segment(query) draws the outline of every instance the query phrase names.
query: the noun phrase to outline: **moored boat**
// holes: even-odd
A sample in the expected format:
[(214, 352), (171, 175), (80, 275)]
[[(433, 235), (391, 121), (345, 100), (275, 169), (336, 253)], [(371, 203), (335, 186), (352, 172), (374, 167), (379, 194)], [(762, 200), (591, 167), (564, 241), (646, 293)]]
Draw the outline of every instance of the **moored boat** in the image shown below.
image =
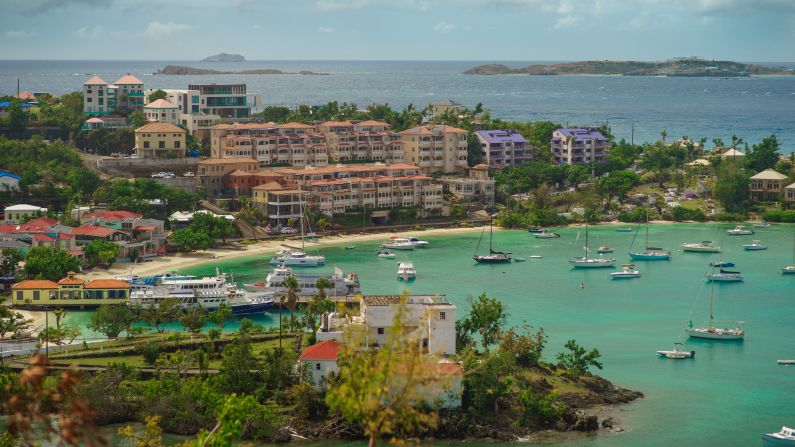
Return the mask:
[(782, 270), (782, 274), (785, 275), (795, 275), (795, 226), (793, 229), (793, 242), (792, 255), (791, 264), (787, 266), (785, 266)]
[(750, 229), (748, 229), (743, 225), (737, 225), (734, 229), (726, 231), (730, 235), (736, 236), (739, 235), (753, 235), (754, 231)]
[(395, 259), (396, 255), (397, 254), (393, 253), (386, 249), (382, 249), (377, 253), (377, 257), (384, 259)]
[(388, 242), (381, 244), (381, 248), (396, 250), (413, 250), (416, 246), (408, 240), (410, 239), (404, 238), (393, 238)]
[(720, 253), (722, 249), (711, 241), (703, 241), (698, 243), (684, 243), (681, 245), (684, 252), (689, 252)]
[(546, 230), (541, 230), (543, 231), (534, 234), (534, 237), (537, 238), (547, 239), (548, 238), (560, 238), (560, 234)]
[(613, 253), (614, 251), (614, 249), (612, 247), (608, 246), (601, 246), (597, 249), (597, 253), (604, 254), (609, 253)]
[(760, 220), (762, 221), (757, 222), (752, 225), (755, 228), (768, 228), (772, 225), (770, 223), (764, 220)]
[(795, 360), (791, 359), (786, 359), (784, 360), (777, 360), (777, 364), (782, 365), (795, 365)]
[(634, 230), (630, 227), (621, 227), (623, 228), (618, 228), (614, 230), (617, 232), (621, 232), (628, 233), (633, 231)]
[(781, 431), (774, 433), (770, 433), (764, 434), (762, 438), (763, 442), (763, 447), (795, 446), (795, 429), (786, 426), (782, 426)]
[[(704, 327), (696, 327), (691, 320), (685, 330), (688, 335), (693, 338), (730, 341), (735, 340), (743, 340), (745, 332), (743, 326), (744, 321), (737, 321), (733, 323), (725, 324), (721, 327), (716, 327), (716, 321), (714, 317), (714, 299), (715, 281), (713, 280), (710, 287), (709, 310), (709, 317), (708, 324)], [(734, 324), (734, 327), (730, 327), (729, 324)], [(714, 275), (714, 267), (712, 272)]]
[[(649, 233), (648, 210), (646, 210), (645, 239), (645, 251), (631, 252), (628, 255), (634, 260), (652, 261), (655, 260), (670, 260), (671, 256), (671, 252), (662, 248), (649, 246)], [(633, 243), (634, 245), (634, 238)]]
[(709, 264), (710, 267), (719, 267), (717, 268), (726, 267), (734, 267), (736, 263), (725, 261), (721, 261), (717, 262), (714, 262)]
[(721, 269), (720, 268), (719, 272), (713, 272), (706, 274), (707, 281), (718, 282), (740, 282), (744, 280), (744, 276), (738, 271), (732, 271)]
[(411, 236), (407, 238), (409, 242), (417, 248), (427, 248), (429, 247), (429, 243), (428, 241), (419, 239), (419, 238)]
[(416, 269), (411, 261), (404, 261), (399, 263), (397, 274), (399, 280), (408, 281), (416, 278)]
[(480, 264), (490, 264), (507, 263), (511, 262), (511, 252), (498, 251), (493, 249), (493, 219), (490, 219), (490, 223), (489, 227), (490, 231), (489, 236), (489, 253), (486, 255), (477, 255), (479, 247), (482, 241), (485, 230), (485, 226), (483, 227), (473, 260)]
[(573, 268), (602, 268), (611, 267), (615, 265), (616, 260), (611, 258), (605, 258), (601, 257), (595, 258), (589, 258), (589, 234), (588, 225), (586, 222), (585, 227), (585, 242), (584, 253), (582, 257), (575, 257), (569, 261)]
[(672, 350), (660, 350), (655, 352), (661, 357), (672, 359), (693, 359), (695, 355), (695, 351), (685, 351), (678, 349), (684, 344), (676, 342), (678, 343), (674, 343)]
[(325, 257), (320, 255), (308, 255), (301, 249), (293, 247), (284, 246), (277, 255), (272, 258), (270, 262), (271, 265), (279, 265), (296, 266), (313, 267), (320, 266), (325, 264)]
[(750, 244), (743, 244), (742, 246), (744, 250), (748, 251), (752, 251), (767, 250), (768, 248), (767, 246), (762, 244), (759, 240), (755, 240)]
[(611, 279), (618, 279), (639, 278), (641, 275), (640, 271), (636, 269), (636, 264), (622, 264), (622, 270), (611, 273)]
[(296, 271), (286, 266), (279, 266), (267, 275), (264, 282), (244, 284), (243, 288), (248, 292), (267, 293), (277, 296), (284, 294), (287, 290), (283, 285), (287, 277), (294, 276), (298, 281), (299, 285), (298, 296), (316, 296), (319, 292), (316, 286), (318, 279), (323, 278), (328, 279), (332, 285), (330, 289), (323, 291), (330, 296), (338, 296), (353, 295), (360, 292), (360, 285), (358, 277), (355, 273), (344, 274), (340, 269), (335, 267), (334, 273)]

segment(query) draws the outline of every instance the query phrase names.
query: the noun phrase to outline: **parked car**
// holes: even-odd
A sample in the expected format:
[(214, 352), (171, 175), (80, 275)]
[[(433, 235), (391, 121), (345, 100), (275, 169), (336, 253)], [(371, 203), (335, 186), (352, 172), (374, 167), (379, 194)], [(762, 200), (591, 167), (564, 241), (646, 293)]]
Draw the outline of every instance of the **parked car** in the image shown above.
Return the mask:
[(160, 172), (162, 173), (153, 173), (151, 174), (151, 178), (163, 178), (163, 174), (165, 173)]
[(280, 231), (281, 234), (294, 234), (298, 232), (295, 228), (289, 227), (282, 227)]
[(183, 174), (184, 177), (194, 177), (194, 173), (189, 171)]
[(139, 158), (138, 154), (133, 154), (128, 158), (135, 159), (139, 159), (140, 157)]

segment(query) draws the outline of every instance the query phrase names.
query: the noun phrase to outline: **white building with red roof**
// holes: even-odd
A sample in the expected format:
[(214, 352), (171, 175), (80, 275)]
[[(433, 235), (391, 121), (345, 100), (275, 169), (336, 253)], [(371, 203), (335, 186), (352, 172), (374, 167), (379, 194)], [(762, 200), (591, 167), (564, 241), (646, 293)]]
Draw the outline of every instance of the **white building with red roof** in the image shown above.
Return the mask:
[(308, 347), (303, 350), (299, 357), (299, 364), (308, 371), (311, 376), (312, 380), (319, 388), (323, 386), (324, 381), (332, 374), (336, 374), (340, 371), (337, 361), (340, 348), (340, 344), (334, 340), (326, 340)]
[(98, 76), (93, 76), (83, 84), (83, 114), (88, 115), (109, 115), (114, 113), (118, 110), (128, 110), (141, 109), (144, 104), (144, 83), (138, 78), (128, 73), (118, 79), (115, 83), (111, 84)]
[(158, 122), (169, 123), (175, 126), (179, 124), (179, 114), (178, 107), (174, 104), (164, 99), (158, 99), (143, 106), (143, 112), (147, 119), (152, 122)]

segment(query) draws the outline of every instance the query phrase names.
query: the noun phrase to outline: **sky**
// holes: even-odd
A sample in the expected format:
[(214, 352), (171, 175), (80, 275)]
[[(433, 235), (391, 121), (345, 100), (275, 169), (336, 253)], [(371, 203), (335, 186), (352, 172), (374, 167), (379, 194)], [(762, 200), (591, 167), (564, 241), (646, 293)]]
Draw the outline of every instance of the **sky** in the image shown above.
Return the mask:
[(609, 59), (616, 60), (659, 60), (690, 55), (723, 60), (779, 62), (795, 62), (795, 0), (0, 0), (0, 15), (3, 25), (0, 35), (0, 59), (149, 60), (196, 60), (221, 52), (238, 53), (250, 60), (451, 60), (504, 61)]

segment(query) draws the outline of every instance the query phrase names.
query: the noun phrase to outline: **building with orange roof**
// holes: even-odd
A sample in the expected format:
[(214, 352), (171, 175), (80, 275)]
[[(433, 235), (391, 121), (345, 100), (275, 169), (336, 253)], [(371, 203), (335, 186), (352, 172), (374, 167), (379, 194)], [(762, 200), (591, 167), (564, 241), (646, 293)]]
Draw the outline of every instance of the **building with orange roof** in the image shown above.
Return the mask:
[(400, 134), (390, 131), (390, 126), (384, 122), (371, 120), (356, 123), (344, 122), (326, 122), (318, 125), (318, 130), (325, 136), (330, 158), (337, 161), (369, 161), (393, 163), (402, 162), (404, 157)]
[(135, 129), (135, 148), (136, 152), (140, 158), (149, 159), (159, 159), (164, 157), (175, 158), (184, 158), (186, 151), (186, 131), (183, 129), (173, 124), (165, 122), (153, 122)]
[(109, 115), (114, 113), (118, 110), (128, 110), (141, 109), (144, 104), (144, 82), (130, 74), (126, 74), (117, 80), (114, 84), (110, 84), (97, 75), (83, 83), (83, 111), (85, 115)]
[(115, 87), (116, 109), (125, 110), (141, 110), (145, 103), (145, 99), (144, 82), (135, 76), (128, 73), (118, 79), (111, 88)]
[(327, 340), (307, 347), (303, 350), (298, 359), (300, 365), (308, 371), (311, 376), (313, 382), (318, 388), (322, 388), (327, 378), (331, 375), (339, 373), (339, 367), (337, 361), (341, 345), (336, 340)]
[(149, 121), (169, 123), (175, 125), (179, 125), (178, 107), (174, 104), (164, 99), (158, 99), (143, 106), (143, 113)]
[(235, 194), (229, 182), (231, 173), (237, 171), (244, 173), (253, 174), (259, 172), (259, 163), (256, 159), (238, 157), (234, 158), (211, 158), (198, 161), (198, 178), (199, 186), (204, 189), (209, 196), (222, 196)]
[(329, 158), (326, 140), (323, 134), (318, 132), (311, 126), (299, 123), (290, 123), (282, 125), (278, 125), (271, 123), (235, 123), (231, 125), (216, 125), (210, 131), (211, 157), (216, 158), (237, 158), (244, 157), (254, 159), (264, 166), (271, 165), (288, 165), (301, 167), (309, 165), (316, 166), (326, 166)]
[(24, 280), (11, 287), (12, 307), (39, 309), (46, 306), (50, 308), (93, 308), (105, 304), (126, 304), (130, 287), (127, 282), (113, 279), (96, 279), (88, 281), (76, 276), (75, 272), (69, 272), (67, 277), (57, 282), (45, 280)]
[(458, 173), (468, 166), (467, 159), (467, 152), (468, 144), (467, 139), (468, 131), (445, 125), (435, 125), (431, 126), (419, 126), (400, 132), (406, 162), (415, 163), (427, 173), (439, 172), (446, 173)]
[(228, 186), (236, 196), (252, 196), (252, 188), (265, 184), (272, 183), (276, 183), (281, 186), (287, 186), (288, 183), (283, 176), (267, 171), (253, 173), (243, 171), (238, 169), (230, 173), (227, 178)]

